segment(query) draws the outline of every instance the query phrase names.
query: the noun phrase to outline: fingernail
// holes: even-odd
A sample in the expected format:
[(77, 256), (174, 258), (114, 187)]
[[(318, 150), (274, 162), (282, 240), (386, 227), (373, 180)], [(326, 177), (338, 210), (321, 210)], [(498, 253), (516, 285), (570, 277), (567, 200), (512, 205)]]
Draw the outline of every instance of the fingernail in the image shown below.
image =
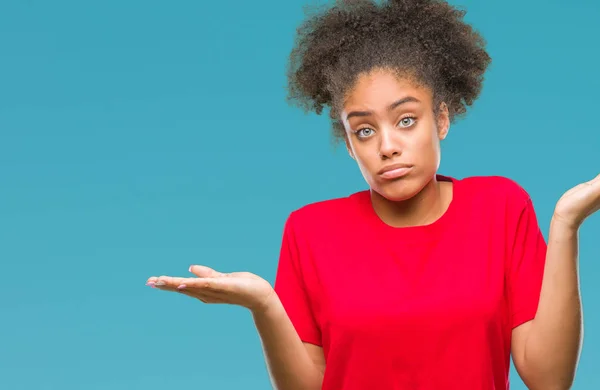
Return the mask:
[(186, 287), (186, 285), (184, 284), (180, 285), (176, 288), (180, 290), (187, 288)]
[(192, 272), (192, 269), (193, 265), (191, 265), (188, 270), (190, 272)]
[(166, 283), (162, 281), (158, 281), (153, 285), (158, 286), (164, 286)]
[(155, 283), (151, 282), (147, 282), (149, 283), (146, 283), (146, 285), (151, 287), (153, 288), (155, 287)]

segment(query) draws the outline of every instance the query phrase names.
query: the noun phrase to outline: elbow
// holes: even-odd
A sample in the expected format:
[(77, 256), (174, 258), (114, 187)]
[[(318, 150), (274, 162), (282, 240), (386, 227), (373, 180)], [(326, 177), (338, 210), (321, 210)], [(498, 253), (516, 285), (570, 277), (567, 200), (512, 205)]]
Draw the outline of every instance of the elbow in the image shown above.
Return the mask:
[(579, 348), (569, 348), (555, 349), (551, 352), (546, 348), (538, 348), (532, 349), (530, 348), (521, 355), (521, 359), (514, 360), (515, 366), (523, 381), (530, 390), (570, 390), (574, 385), (579, 358)]
[(531, 390), (571, 390), (573, 385), (573, 384), (572, 380), (570, 383), (565, 382), (563, 383), (558, 382), (552, 383), (548, 383), (547, 385), (543, 384), (538, 386), (529, 386), (527, 387)]
[[(548, 383), (548, 385), (543, 387), (543, 389), (554, 390), (568, 390), (572, 389), (574, 382), (574, 376), (572, 377), (567, 378), (563, 378), (553, 381), (552, 383)], [(539, 388), (542, 389), (542, 387)]]
[(569, 390), (573, 387), (575, 379), (575, 370), (569, 370), (566, 372), (550, 372), (546, 371), (522, 376), (522, 380), (530, 390)]

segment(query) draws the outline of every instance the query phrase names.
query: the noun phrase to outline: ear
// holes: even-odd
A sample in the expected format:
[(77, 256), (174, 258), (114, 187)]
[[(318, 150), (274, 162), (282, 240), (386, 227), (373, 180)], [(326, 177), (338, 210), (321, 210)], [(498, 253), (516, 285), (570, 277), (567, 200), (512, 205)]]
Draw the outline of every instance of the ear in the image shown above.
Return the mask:
[(450, 126), (449, 112), (448, 107), (443, 101), (440, 106), (439, 112), (437, 120), (438, 126), (438, 136), (441, 141), (446, 138), (448, 134)]

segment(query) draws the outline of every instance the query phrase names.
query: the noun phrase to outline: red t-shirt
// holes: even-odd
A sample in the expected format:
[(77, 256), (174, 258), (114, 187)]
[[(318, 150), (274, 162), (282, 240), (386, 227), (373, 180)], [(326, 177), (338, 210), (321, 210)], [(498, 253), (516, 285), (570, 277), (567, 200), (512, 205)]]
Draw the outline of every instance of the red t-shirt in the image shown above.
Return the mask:
[(546, 252), (546, 242), (539, 228), (530, 197), (517, 183), (502, 177), (472, 177), (459, 180), (439, 175), (439, 179), (453, 181), (453, 198), (448, 209), (440, 219), (427, 226), (395, 228), (384, 223), (372, 209), (369, 191), (358, 192), (347, 197), (309, 204), (291, 213), (286, 223), (274, 287), (302, 341), (323, 347), (326, 364), (323, 390), (458, 389), (496, 390), (509, 388), (511, 332), (513, 328), (534, 318), (538, 304)]

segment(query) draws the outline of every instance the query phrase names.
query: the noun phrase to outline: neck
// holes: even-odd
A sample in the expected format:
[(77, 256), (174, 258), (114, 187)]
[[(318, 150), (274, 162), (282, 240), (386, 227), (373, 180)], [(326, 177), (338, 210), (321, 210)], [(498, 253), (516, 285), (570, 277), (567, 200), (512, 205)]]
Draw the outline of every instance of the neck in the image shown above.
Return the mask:
[(447, 209), (452, 197), (452, 191), (445, 191), (444, 187), (451, 183), (440, 183), (435, 176), (418, 194), (406, 200), (400, 201), (392, 201), (385, 198), (376, 192), (371, 190), (371, 197), (374, 210), (385, 223), (393, 227), (408, 227), (428, 225), (434, 222), (442, 216)]

